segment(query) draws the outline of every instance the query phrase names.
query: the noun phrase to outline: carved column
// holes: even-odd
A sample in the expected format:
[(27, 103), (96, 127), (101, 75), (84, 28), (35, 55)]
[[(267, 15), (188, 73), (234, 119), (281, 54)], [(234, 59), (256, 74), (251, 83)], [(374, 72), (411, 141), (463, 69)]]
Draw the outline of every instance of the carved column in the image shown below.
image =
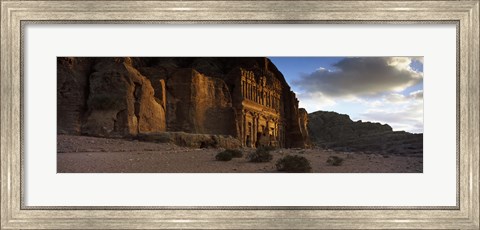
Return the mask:
[(242, 79), (240, 82), (241, 83), (240, 86), (240, 91), (242, 98), (244, 94), (243, 93), (243, 86), (244, 84)]
[(258, 139), (257, 135), (259, 126), (260, 115), (259, 113), (255, 113), (255, 134), (254, 132), (255, 139), (255, 143), (259, 142), (258, 141)]
[(278, 120), (277, 119), (275, 130), (276, 134), (276, 138), (278, 142), (279, 132), (279, 127)]
[(255, 147), (256, 139), (256, 113), (252, 113), (252, 128), (251, 132), (252, 138), (252, 147)]
[(266, 106), (269, 107), (270, 107), (269, 93), (267, 90), (267, 95), (266, 100), (267, 98)]
[(248, 92), (248, 85), (246, 79), (244, 82), (244, 87), (243, 85), (244, 89), (244, 97), (245, 99), (248, 95), (247, 90)]
[(253, 96), (254, 92), (253, 82), (251, 82), (250, 87), (250, 100), (253, 100)]
[(242, 109), (242, 121), (241, 128), (242, 126), (241, 134), (242, 142), (242, 146), (245, 146), (246, 144), (246, 121), (247, 123), (246, 118), (246, 111)]

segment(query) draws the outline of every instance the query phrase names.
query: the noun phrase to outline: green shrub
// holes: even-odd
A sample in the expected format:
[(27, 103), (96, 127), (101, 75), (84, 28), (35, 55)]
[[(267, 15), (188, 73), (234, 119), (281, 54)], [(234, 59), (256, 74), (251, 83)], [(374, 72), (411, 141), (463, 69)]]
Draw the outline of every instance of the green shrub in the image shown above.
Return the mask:
[(219, 153), (215, 156), (215, 159), (218, 161), (228, 161), (232, 160), (233, 157), (231, 152), (223, 151)]
[(263, 148), (258, 148), (256, 151), (248, 155), (247, 158), (250, 162), (268, 162), (272, 160), (273, 158), (273, 156), (268, 152), (270, 151)]
[(330, 165), (335, 166), (340, 166), (342, 164), (343, 160), (344, 159), (336, 156), (330, 156), (327, 160), (326, 162)]
[(239, 158), (243, 157), (243, 154), (241, 150), (233, 149), (227, 149), (223, 152), (227, 152), (231, 153), (233, 159), (234, 158)]
[(277, 161), (276, 166), (276, 167), (278, 171), (282, 171), (296, 173), (300, 173), (311, 172), (311, 168), (310, 163), (305, 157), (301, 156), (294, 155), (294, 156), (289, 155)]

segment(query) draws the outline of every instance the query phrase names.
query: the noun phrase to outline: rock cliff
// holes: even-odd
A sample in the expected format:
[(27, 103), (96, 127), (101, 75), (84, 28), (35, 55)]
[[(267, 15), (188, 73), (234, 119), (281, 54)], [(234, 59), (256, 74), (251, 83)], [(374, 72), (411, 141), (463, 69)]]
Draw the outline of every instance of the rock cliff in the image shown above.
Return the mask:
[(89, 86), (89, 76), (92, 72), (93, 59), (75, 58), (58, 58), (57, 61), (57, 132), (60, 134), (65, 134), (72, 133), (79, 134), (81, 131), (81, 127), (86, 115)]
[(318, 111), (313, 113), (308, 114), (308, 130), (311, 141), (318, 146), (341, 151), (351, 151), (372, 152), (384, 154), (411, 155), (416, 155), (421, 156), (423, 153), (423, 134), (413, 134), (402, 131), (393, 131), (389, 125), (377, 123), (357, 121), (352, 121), (348, 115), (343, 114), (339, 114), (335, 112)]
[[(240, 88), (240, 70), (247, 70), (255, 73), (256, 77), (267, 76), (266, 86), (279, 81), (281, 106), (275, 105), (277, 110), (260, 107), (261, 113), (276, 113), (280, 118), (272, 129), (272, 137), (280, 130), (285, 133), (281, 140), (283, 147), (307, 147), (309, 142), (305, 112), (298, 108), (298, 101), (280, 72), (269, 59), (261, 57), (225, 58), (217, 57), (208, 57), (200, 58), (180, 57), (176, 58), (154, 57), (111, 58), (103, 57), (58, 57), (57, 62), (57, 118), (57, 133), (68, 134), (113, 137), (128, 137), (147, 134), (157, 135), (162, 132), (183, 132), (195, 134), (226, 135), (231, 136), (245, 143), (241, 121), (243, 100)], [(277, 128), (278, 123), (283, 128)]]
[(84, 122), (81, 129), (82, 134), (98, 136), (119, 136), (134, 135), (141, 133), (157, 132), (166, 130), (165, 121), (165, 110), (161, 103), (165, 99), (161, 98), (155, 98), (154, 94), (154, 90), (149, 80), (138, 72), (132, 65), (130, 58), (103, 58), (96, 61), (89, 78), (88, 84), (89, 86), (87, 104), (87, 109)]
[(235, 112), (232, 106), (232, 101), (230, 93), (225, 82), (220, 79), (206, 76), (191, 68), (180, 69), (174, 73), (167, 83), (169, 95), (167, 114), (168, 131), (182, 131), (192, 133), (227, 135), (236, 135), (236, 129), (233, 122), (235, 119)]

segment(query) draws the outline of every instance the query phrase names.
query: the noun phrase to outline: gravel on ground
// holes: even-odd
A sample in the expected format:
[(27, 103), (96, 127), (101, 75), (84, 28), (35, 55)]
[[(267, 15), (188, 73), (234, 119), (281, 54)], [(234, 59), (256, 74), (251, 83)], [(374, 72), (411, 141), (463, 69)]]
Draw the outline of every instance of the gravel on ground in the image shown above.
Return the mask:
[[(241, 158), (234, 158), (230, 161), (215, 161), (215, 155), (225, 149), (214, 149), (216, 148), (196, 149), (182, 147), (169, 143), (158, 143), (144, 142), (133, 140), (100, 138), (83, 136), (57, 135), (57, 173), (64, 173), (280, 173), (276, 169), (275, 163), (281, 158), (288, 155), (299, 155), (308, 159), (312, 168), (312, 173), (421, 173), (423, 169), (423, 158), (416, 156), (370, 154), (355, 152), (338, 152), (316, 148), (306, 149), (278, 149), (271, 151), (274, 160), (266, 163), (253, 163), (248, 161), (246, 156), (256, 150), (248, 148), (241, 149), (245, 155)], [(333, 166), (326, 163), (329, 156), (337, 156), (344, 159), (343, 164), (339, 166)]]

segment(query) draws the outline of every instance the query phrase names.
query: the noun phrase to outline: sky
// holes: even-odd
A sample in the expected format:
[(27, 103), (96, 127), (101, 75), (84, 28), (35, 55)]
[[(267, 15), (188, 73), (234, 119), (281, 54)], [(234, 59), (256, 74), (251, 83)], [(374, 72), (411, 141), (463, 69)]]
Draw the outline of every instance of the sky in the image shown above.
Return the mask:
[(415, 133), (423, 133), (423, 57), (268, 57), (282, 73), (299, 100), (299, 106), (306, 109), (310, 113), (320, 110), (325, 111), (332, 111), (343, 114), (348, 114), (353, 121), (361, 120), (388, 124), (396, 131), (405, 131)]

